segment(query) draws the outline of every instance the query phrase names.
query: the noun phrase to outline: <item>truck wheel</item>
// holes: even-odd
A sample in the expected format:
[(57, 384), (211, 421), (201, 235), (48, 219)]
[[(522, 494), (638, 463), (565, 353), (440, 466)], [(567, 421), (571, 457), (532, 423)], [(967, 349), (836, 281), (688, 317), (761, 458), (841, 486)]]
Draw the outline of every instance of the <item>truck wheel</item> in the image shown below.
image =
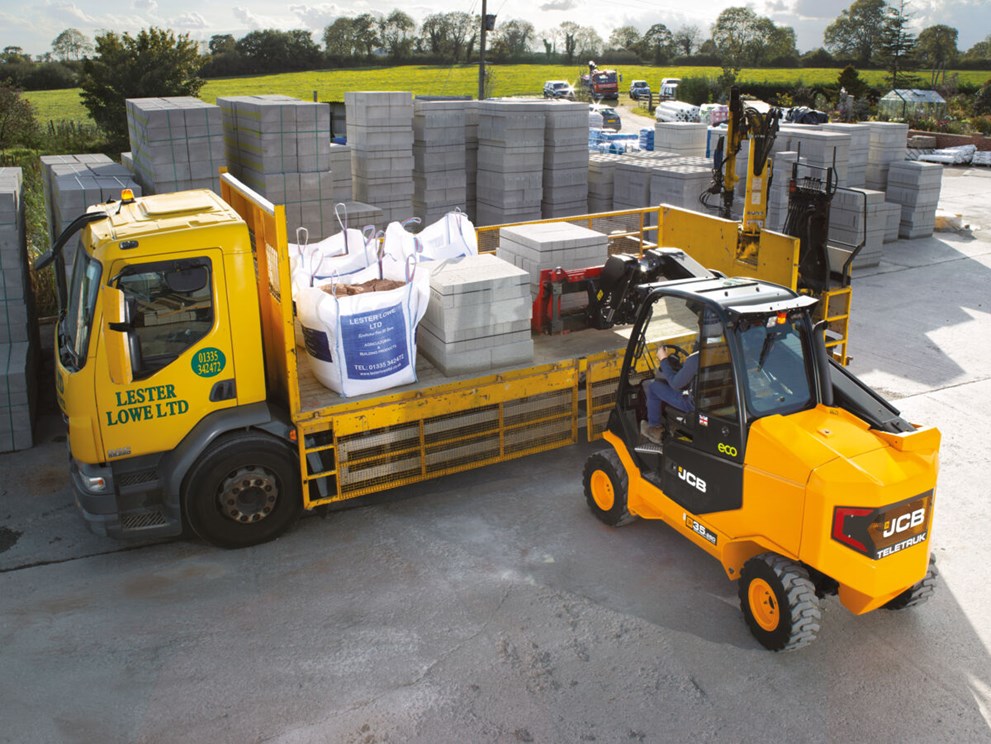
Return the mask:
[(790, 560), (774, 553), (764, 553), (746, 561), (739, 580), (739, 598), (745, 619), (752, 633), (763, 646), (774, 651), (784, 651), (798, 649), (813, 641), (820, 628), (821, 610), (814, 586), (805, 568)]
[(935, 592), (939, 573), (935, 563), (935, 556), (930, 556), (928, 569), (924, 578), (882, 606), (889, 610), (901, 610), (917, 606), (929, 600)]
[(185, 515), (193, 531), (204, 540), (222, 548), (241, 548), (272, 540), (291, 526), (300, 515), (302, 504), (298, 467), (295, 456), (286, 445), (269, 436), (252, 431), (225, 437), (215, 442), (190, 470), (184, 482), (182, 498)]
[(637, 518), (630, 514), (627, 507), (628, 478), (616, 452), (610, 448), (591, 455), (586, 462), (583, 480), (587, 504), (595, 516), (607, 525), (620, 527), (633, 521)]

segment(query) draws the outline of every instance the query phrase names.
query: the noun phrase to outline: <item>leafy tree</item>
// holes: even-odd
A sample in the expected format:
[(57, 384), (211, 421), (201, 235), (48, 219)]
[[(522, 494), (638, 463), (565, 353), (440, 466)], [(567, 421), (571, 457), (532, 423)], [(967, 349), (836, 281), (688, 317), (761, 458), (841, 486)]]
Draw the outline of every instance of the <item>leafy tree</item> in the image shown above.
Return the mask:
[(358, 56), (363, 47), (356, 33), (355, 25), (352, 18), (342, 16), (338, 18), (330, 25), (324, 29), (323, 40), (327, 54), (333, 57), (342, 59), (350, 57)]
[(699, 27), (695, 25), (685, 25), (675, 32), (672, 39), (673, 43), (684, 56), (691, 56), (693, 52), (698, 49), (701, 44), (701, 31)]
[(395, 9), (379, 23), (379, 36), (386, 51), (394, 61), (401, 61), (407, 59), (412, 51), (414, 35), (416, 24), (412, 17), (400, 10)]
[(529, 52), (531, 43), (535, 36), (535, 30), (533, 24), (524, 20), (512, 19), (500, 24), (495, 32), (491, 47), (494, 57), (506, 59), (521, 58)]
[(211, 55), (228, 54), (237, 50), (237, 42), (234, 36), (230, 34), (224, 34), (211, 36), (208, 45), (208, 49)]
[(321, 57), (319, 48), (315, 44), (309, 31), (298, 29), (287, 31), (272, 29), (252, 31), (237, 41), (235, 49), (244, 58), (244, 70), (250, 72), (281, 72), (311, 69), (318, 65)]
[(75, 28), (68, 28), (59, 34), (52, 42), (52, 51), (55, 57), (63, 61), (78, 60), (92, 52), (94, 48), (90, 39)]
[(882, 39), (880, 57), (891, 77), (891, 88), (899, 88), (899, 76), (902, 75), (901, 83), (906, 83), (904, 73), (914, 68), (913, 54), (915, 46), (915, 36), (908, 31), (908, 25), (910, 18), (905, 9), (906, 0), (900, 0), (898, 7), (888, 5), (886, 21), (882, 27), (881, 35)]
[(421, 44), (429, 53), (449, 62), (467, 61), (473, 52), (480, 23), (480, 18), (462, 11), (429, 15), (424, 21), (421, 27), (422, 40)]
[(627, 25), (618, 27), (613, 30), (608, 41), (608, 47), (612, 49), (635, 50), (640, 45), (641, 39), (640, 35), (636, 28)]
[(916, 52), (919, 60), (931, 70), (930, 85), (934, 88), (940, 81), (945, 82), (947, 67), (953, 64), (958, 56), (957, 43), (958, 33), (957, 29), (941, 24), (922, 29), (916, 44)]
[(576, 36), (580, 28), (577, 24), (571, 21), (566, 21), (561, 23), (560, 28), (560, 32), (564, 47), (564, 54), (566, 63), (570, 64), (574, 62), (577, 50)]
[(31, 59), (30, 55), (26, 54), (20, 46), (6, 46), (0, 54), (0, 63), (7, 65), (26, 63), (30, 63)]
[(582, 26), (578, 30), (575, 37), (575, 41), (578, 55), (583, 58), (593, 59), (602, 53), (604, 46), (604, 42), (601, 37), (594, 28)]
[(962, 56), (962, 60), (972, 64), (991, 63), (991, 35), (990, 35), (982, 41), (975, 44)]
[(832, 67), (835, 63), (834, 57), (826, 50), (820, 47), (805, 53), (801, 57), (801, 66), (809, 68), (818, 67)]
[(83, 69), (80, 83), (83, 103), (98, 126), (119, 145), (126, 140), (127, 132), (125, 102), (126, 98), (181, 96), (196, 96), (204, 82), (198, 75), (201, 64), (197, 43), (191, 40), (187, 34), (176, 37), (171, 30), (153, 28), (141, 30), (136, 36), (106, 32), (96, 37), (96, 52), (94, 57), (83, 60)]
[(864, 67), (874, 61), (881, 48), (881, 31), (888, 22), (886, 0), (855, 0), (837, 19), (826, 28), (824, 35), (824, 46), (836, 56), (855, 60), (859, 67)]
[(669, 29), (663, 23), (657, 23), (650, 27), (641, 39), (637, 50), (642, 59), (651, 61), (655, 64), (664, 64), (672, 54), (675, 49), (674, 37)]
[(32, 146), (37, 143), (40, 133), (40, 129), (34, 114), (33, 108), (30, 102), (20, 96), (20, 92), (10, 84), (3, 81), (0, 85), (0, 150), (5, 150), (15, 145), (26, 146)]
[(730, 7), (721, 12), (711, 30), (712, 39), (722, 60), (723, 71), (734, 70), (736, 74), (744, 67), (752, 67), (764, 65), (771, 59), (796, 56), (794, 31), (789, 27), (778, 27), (769, 18), (757, 15), (750, 7)]
[(866, 93), (868, 85), (859, 77), (859, 73), (853, 65), (847, 65), (840, 74), (838, 78), (838, 85), (849, 94), (857, 98), (861, 97)]

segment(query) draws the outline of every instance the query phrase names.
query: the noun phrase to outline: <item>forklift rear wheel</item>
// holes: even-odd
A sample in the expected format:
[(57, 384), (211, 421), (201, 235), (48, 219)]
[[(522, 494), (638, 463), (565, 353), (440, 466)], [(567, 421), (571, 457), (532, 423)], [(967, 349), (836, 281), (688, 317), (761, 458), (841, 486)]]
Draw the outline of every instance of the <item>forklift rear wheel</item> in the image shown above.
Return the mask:
[(267, 435), (255, 432), (247, 432), (227, 436), (215, 442), (190, 470), (183, 485), (183, 507), (190, 527), (201, 538), (219, 547), (238, 548), (259, 544), (273, 539), (281, 534), (293, 524), (302, 510), (298, 466), (292, 452), (281, 442)]
[(636, 517), (629, 513), (627, 505), (627, 497), (628, 479), (617, 454), (610, 448), (594, 454), (588, 458), (584, 471), (584, 489), (588, 506), (598, 519), (610, 526), (621, 526), (634, 521)]
[(930, 556), (928, 570), (923, 579), (882, 606), (889, 610), (901, 610), (917, 606), (929, 600), (935, 592), (939, 573), (935, 563), (935, 556)]
[(739, 598), (745, 619), (752, 633), (763, 646), (774, 651), (785, 651), (801, 648), (814, 640), (820, 628), (821, 612), (814, 585), (804, 567), (782, 556), (772, 553), (764, 553), (746, 561), (739, 580)]

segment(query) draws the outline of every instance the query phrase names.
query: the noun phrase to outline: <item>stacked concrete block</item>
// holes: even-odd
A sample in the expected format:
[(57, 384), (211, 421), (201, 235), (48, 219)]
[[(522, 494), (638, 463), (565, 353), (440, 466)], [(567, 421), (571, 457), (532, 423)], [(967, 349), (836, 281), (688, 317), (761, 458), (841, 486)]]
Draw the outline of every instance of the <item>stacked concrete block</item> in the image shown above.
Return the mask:
[(685, 156), (705, 156), (708, 131), (708, 125), (704, 124), (681, 121), (668, 121), (666, 122), (656, 122), (654, 130), (654, 150), (670, 152)]
[(614, 209), (614, 183), (616, 166), (622, 161), (622, 156), (608, 153), (590, 153), (588, 171), (588, 188), (587, 209), (589, 213), (594, 213), (610, 211)]
[(464, 211), (466, 198), (464, 105), (462, 101), (426, 101), (414, 100), (413, 132), (414, 136), (413, 147), (413, 213), (427, 225), (441, 218), (448, 212), (456, 210)]
[(838, 185), (844, 187), (848, 185), (848, 169), (851, 135), (840, 132), (823, 131), (809, 127), (794, 127), (781, 134), (788, 142), (787, 150), (798, 152), (803, 162), (813, 169), (809, 172), (824, 177), (826, 169), (832, 168)]
[[(102, 154), (91, 154), (45, 155), (40, 157), (42, 172), (42, 182), (45, 207), (46, 220), (50, 241), (54, 241), (61, 231), (56, 223), (54, 210), (55, 204), (52, 187), (54, 166), (83, 166), (79, 171), (86, 171), (90, 165), (97, 166), (114, 166), (114, 162), (106, 155)], [(61, 172), (68, 172), (64, 168)]]
[(773, 177), (768, 191), (767, 212), (765, 223), (766, 228), (778, 232), (783, 231), (786, 223), (789, 203), (789, 183), (791, 178), (793, 165), (798, 161), (798, 153), (793, 151), (782, 151), (775, 154), (772, 159)]
[(652, 168), (650, 183), (649, 202), (651, 206), (665, 204), (686, 209), (700, 210), (699, 195), (708, 188), (712, 180), (712, 166), (693, 162), (689, 159), (678, 158), (660, 162)]
[(227, 160), (232, 174), (271, 201), (285, 206), (287, 228), (291, 237), (300, 226), (306, 228), (311, 240), (320, 240), (337, 232), (339, 228), (334, 212), (335, 197), (331, 170), (330, 139), (330, 113), (328, 104), (309, 102), (282, 95), (219, 97), (216, 102), (221, 109)]
[(907, 150), (908, 124), (894, 122), (868, 122), (869, 138), (868, 161), (865, 177), (865, 184), (868, 189), (885, 191), (887, 185), (888, 171), (891, 163), (906, 160)]
[(883, 242), (888, 243), (894, 242), (898, 239), (899, 227), (901, 219), (901, 205), (896, 203), (892, 203), (886, 201), (881, 210), (885, 226), (885, 232)]
[(912, 239), (932, 235), (935, 225), (935, 215), (940, 193), (943, 166), (939, 164), (914, 161), (891, 162), (888, 175), (887, 201), (901, 205), (901, 214), (899, 226), (899, 237)]
[(542, 215), (545, 111), (549, 104), (537, 101), (488, 100), (478, 103), (478, 138), (476, 208), (476, 225), (490, 225), (540, 219)]
[[(840, 243), (842, 249), (848, 251), (864, 240), (864, 245), (853, 264), (854, 269), (876, 266), (880, 263), (886, 225), (884, 212), (885, 194), (880, 191), (864, 189), (852, 189), (837, 192), (834, 196), (831, 204), (829, 234), (829, 240), (834, 243)], [(831, 257), (832, 270), (837, 271), (842, 266), (841, 260), (839, 267)]]
[(220, 108), (193, 97), (183, 97), (127, 99), (126, 108), (133, 172), (143, 188), (144, 193), (166, 193), (190, 189), (207, 188), (219, 193), (219, 169), (226, 165), (223, 123)]
[(464, 105), (465, 123), (465, 164), (466, 186), (466, 210), (471, 220), (475, 222), (476, 214), (478, 155), (478, 101), (465, 101)]
[(545, 219), (583, 214), (587, 210), (589, 151), (587, 144), (588, 136), (588, 109), (584, 103), (560, 101), (548, 106), (545, 116), (545, 132), (543, 156), (543, 182), (542, 215)]
[(347, 140), (352, 149), (352, 174), (355, 199), (381, 208), (386, 221), (403, 221), (413, 216), (414, 183), (412, 178), (414, 163), (413, 147), (414, 141), (413, 125), (414, 107), (410, 92), (363, 92), (351, 91), (344, 94), (347, 113)]
[(33, 421), (37, 394), (38, 364), (38, 339), (29, 280), (25, 234), (22, 172), (20, 168), (0, 168), (0, 453), (30, 448), (33, 443)]
[(500, 240), (496, 256), (524, 270), (529, 274), (532, 298), (536, 298), (539, 288), (539, 279), (541, 270), (557, 268), (574, 269), (603, 265), (608, 257), (608, 239), (606, 235), (574, 224), (561, 221), (500, 228)]
[(334, 199), (339, 202), (347, 202), (353, 200), (351, 149), (350, 145), (330, 143), (330, 169), (332, 176)]
[(621, 156), (614, 170), (613, 197), (613, 206), (614, 210), (637, 209), (650, 206), (651, 199), (650, 195), (653, 161), (646, 159)]
[(530, 332), (532, 304), (530, 293), (530, 276), (526, 271), (490, 254), (483, 254), (440, 265), (431, 272), (430, 282), (431, 296), (426, 312), (417, 329), (418, 350), (446, 375), (484, 371), (507, 365), (530, 362), (533, 357), (533, 344)]
[(865, 123), (838, 123), (826, 123), (819, 126), (820, 130), (844, 133), (850, 136), (850, 141), (847, 166), (846, 186), (852, 188), (864, 187), (870, 147), (870, 126)]

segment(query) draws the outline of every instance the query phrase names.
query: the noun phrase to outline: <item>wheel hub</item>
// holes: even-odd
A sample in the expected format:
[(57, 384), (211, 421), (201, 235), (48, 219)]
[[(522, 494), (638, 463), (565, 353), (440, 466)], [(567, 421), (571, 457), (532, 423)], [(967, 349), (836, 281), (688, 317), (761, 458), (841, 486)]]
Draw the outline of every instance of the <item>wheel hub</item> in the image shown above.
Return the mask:
[(774, 591), (768, 582), (760, 578), (756, 578), (751, 581), (748, 590), (748, 600), (752, 615), (759, 626), (765, 631), (770, 632), (776, 629), (780, 621), (780, 609)]
[(590, 488), (592, 496), (596, 504), (602, 511), (607, 512), (613, 508), (615, 501), (615, 496), (612, 482), (608, 475), (601, 470), (597, 470), (591, 474), (590, 483)]
[(265, 468), (254, 466), (242, 467), (229, 474), (222, 483), (218, 493), (218, 504), (222, 514), (233, 521), (240, 523), (254, 523), (266, 518), (274, 508), (279, 496), (278, 483), (274, 474)]

